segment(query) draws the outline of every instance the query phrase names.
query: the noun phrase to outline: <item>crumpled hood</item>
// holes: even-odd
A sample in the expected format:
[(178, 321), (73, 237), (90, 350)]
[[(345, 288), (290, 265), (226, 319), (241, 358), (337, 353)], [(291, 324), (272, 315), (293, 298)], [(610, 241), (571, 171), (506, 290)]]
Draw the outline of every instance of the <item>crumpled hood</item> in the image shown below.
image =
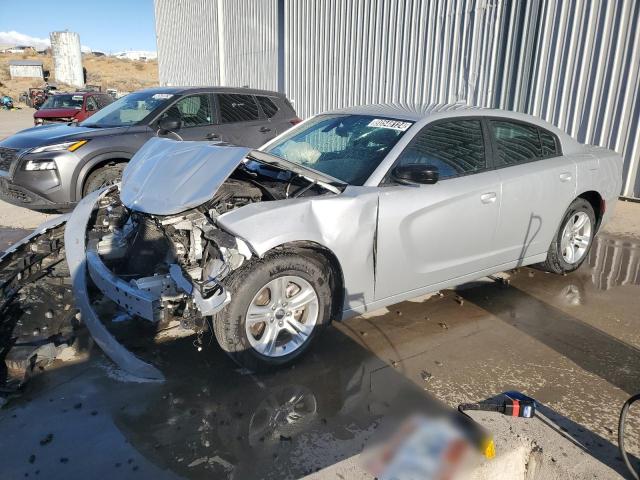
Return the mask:
[(178, 141), (162, 138), (152, 138), (135, 154), (124, 170), (120, 190), (120, 199), (125, 206), (135, 211), (158, 215), (173, 215), (198, 206), (211, 199), (215, 193), (251, 150), (245, 147), (229, 146), (221, 146), (210, 142)]

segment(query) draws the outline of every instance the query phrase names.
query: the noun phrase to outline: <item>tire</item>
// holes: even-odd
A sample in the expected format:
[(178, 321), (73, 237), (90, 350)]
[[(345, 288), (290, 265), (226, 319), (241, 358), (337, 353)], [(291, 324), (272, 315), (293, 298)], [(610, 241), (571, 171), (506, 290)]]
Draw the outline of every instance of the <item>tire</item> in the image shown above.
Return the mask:
[[(543, 269), (556, 274), (563, 274), (572, 272), (579, 268), (586, 259), (591, 248), (596, 231), (596, 219), (594, 211), (590, 203), (583, 198), (577, 198), (571, 204), (567, 210), (562, 220), (548, 251), (546, 261), (541, 265)], [(576, 252), (573, 246), (574, 256), (568, 255), (566, 247), (567, 243), (574, 245), (573, 241), (567, 242), (565, 234), (570, 222), (576, 223), (576, 219), (587, 219), (589, 228), (588, 240), (586, 237), (586, 231), (584, 227), (579, 230), (583, 233), (576, 236), (576, 242), (582, 240), (581, 245), (585, 245)]]
[[(262, 259), (248, 262), (229, 276), (224, 283), (231, 295), (231, 301), (214, 317), (214, 333), (221, 348), (239, 365), (255, 372), (264, 371), (290, 364), (304, 354), (318, 334), (330, 323), (332, 308), (331, 279), (327, 278), (328, 267), (322, 262), (313, 258), (292, 253), (276, 253)], [(272, 295), (270, 285), (278, 285), (271, 282), (281, 282), (291, 294), (291, 298), (284, 298), (294, 303), (297, 292), (312, 296), (307, 287), (312, 287), (315, 298), (302, 309), (292, 312), (276, 302), (277, 294)], [(271, 316), (268, 322), (254, 322), (253, 326), (247, 327), (247, 319), (250, 307), (259, 309), (264, 308), (265, 314)], [(268, 327), (270, 332), (278, 331), (272, 352), (259, 351), (260, 346)], [(306, 332), (296, 337), (297, 346), (288, 330), (281, 330), (275, 325), (283, 325), (290, 330), (293, 324), (288, 323), (288, 319), (301, 320), (294, 325), (305, 327)], [(252, 313), (258, 318), (263, 318), (261, 314)]]
[(84, 184), (83, 191), (83, 197), (94, 191), (106, 186), (111, 185), (117, 182), (121, 179), (125, 164), (116, 164), (114, 165), (110, 165), (94, 170), (87, 178)]

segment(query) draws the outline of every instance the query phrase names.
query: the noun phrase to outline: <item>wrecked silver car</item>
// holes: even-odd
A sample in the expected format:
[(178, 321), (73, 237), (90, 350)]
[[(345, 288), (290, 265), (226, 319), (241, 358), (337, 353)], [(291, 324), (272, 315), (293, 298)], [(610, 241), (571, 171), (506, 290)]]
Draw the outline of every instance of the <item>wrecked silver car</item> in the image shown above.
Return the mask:
[(66, 254), (77, 305), (94, 339), (112, 359), (134, 374), (150, 378), (161, 378), (159, 370), (134, 356), (115, 340), (94, 309), (96, 291), (130, 315), (160, 326), (173, 323), (197, 334), (196, 346), (200, 348), (203, 334), (211, 331), (224, 351), (240, 364), (253, 370), (286, 364), (299, 357), (331, 319), (340, 319), (517, 266), (543, 262), (548, 270), (559, 273), (574, 271), (584, 260), (598, 228), (609, 218), (621, 184), (621, 160), (614, 152), (581, 145), (556, 128), (530, 116), (510, 112), (464, 108), (458, 105), (412, 109), (395, 106), (373, 106), (349, 109), (313, 117), (265, 145), (260, 151), (223, 144), (152, 139), (139, 151), (125, 169), (121, 185), (107, 188), (83, 199), (68, 220), (65, 233)]

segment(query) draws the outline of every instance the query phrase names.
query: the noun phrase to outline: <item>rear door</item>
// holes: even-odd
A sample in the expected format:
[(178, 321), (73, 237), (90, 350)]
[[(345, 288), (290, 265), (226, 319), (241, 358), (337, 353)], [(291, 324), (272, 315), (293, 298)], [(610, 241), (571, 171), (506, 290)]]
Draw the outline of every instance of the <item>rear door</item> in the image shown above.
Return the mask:
[(576, 164), (574, 160), (562, 155), (560, 142), (553, 133), (534, 125), (507, 119), (495, 119), (488, 118), (487, 122), (496, 154), (495, 163), (501, 184), (502, 196), (502, 209), (496, 237), (499, 263), (522, 261), (530, 256), (546, 253), (567, 207), (576, 195)]
[(390, 184), (380, 188), (375, 299), (379, 300), (425, 287), (437, 285), (491, 267), (494, 261), (494, 242), (500, 207), (500, 184), (496, 171), (491, 171), (488, 134), (480, 118), (455, 118), (431, 123), (418, 133), (399, 157), (396, 165), (403, 164), (422, 163), (438, 167), (440, 179), (436, 184), (411, 186)]
[(264, 118), (255, 97), (249, 94), (227, 93), (215, 93), (219, 116), (219, 122), (217, 129), (221, 140), (232, 144), (257, 148), (273, 137), (273, 130), (268, 119)]
[(201, 93), (181, 97), (164, 112), (160, 116), (158, 120), (168, 117), (182, 120), (183, 124), (182, 128), (177, 132), (184, 140), (193, 140), (200, 141), (216, 139), (217, 135), (211, 95), (207, 93)]

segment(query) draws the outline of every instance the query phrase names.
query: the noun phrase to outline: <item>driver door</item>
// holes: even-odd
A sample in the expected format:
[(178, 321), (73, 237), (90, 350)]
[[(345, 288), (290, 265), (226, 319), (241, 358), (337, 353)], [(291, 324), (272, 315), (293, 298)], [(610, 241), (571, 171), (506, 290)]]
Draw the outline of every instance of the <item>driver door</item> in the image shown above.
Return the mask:
[(400, 155), (396, 164), (424, 163), (438, 167), (440, 178), (437, 183), (428, 185), (399, 185), (390, 177), (380, 189), (377, 246), (377, 259), (375, 299), (379, 300), (430, 286), (437, 290), (439, 285), (493, 266), (495, 237), (500, 208), (500, 180), (488, 163), (490, 144), (484, 123), (478, 118), (460, 118), (453, 120), (440, 121), (428, 125), (416, 135)]
[[(182, 120), (183, 126), (176, 132), (182, 139), (198, 141), (213, 140), (219, 139), (214, 119), (214, 110), (212, 107), (211, 96), (207, 93), (189, 95), (181, 98), (168, 108), (160, 117), (160, 119), (167, 117), (172, 118), (176, 118)], [(173, 138), (169, 134), (168, 138)]]

